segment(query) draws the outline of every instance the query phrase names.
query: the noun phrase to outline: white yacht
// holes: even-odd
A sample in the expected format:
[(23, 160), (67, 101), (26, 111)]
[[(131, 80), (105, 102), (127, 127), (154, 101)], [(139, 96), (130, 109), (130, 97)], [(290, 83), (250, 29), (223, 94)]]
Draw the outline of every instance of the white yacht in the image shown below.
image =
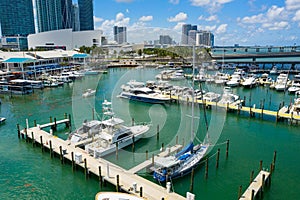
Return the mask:
[(277, 78), (275, 84), (275, 89), (278, 91), (283, 91), (287, 89), (288, 85), (288, 75), (283, 73), (280, 73)]
[(242, 75), (238, 74), (235, 73), (231, 75), (231, 79), (227, 82), (226, 83), (227, 86), (231, 87), (235, 87), (240, 85), (241, 81), (241, 76)]
[(251, 88), (255, 86), (256, 86), (257, 82), (257, 78), (255, 74), (248, 74), (244, 79), (242, 83), (242, 86), (246, 87)]
[(274, 67), (270, 70), (270, 74), (279, 74), (279, 73), (276, 66), (272, 66)]
[(220, 101), (217, 102), (220, 104), (225, 104), (229, 103), (230, 104), (236, 102), (238, 99), (239, 101), (239, 96), (234, 94), (233, 93), (232, 88), (230, 87), (224, 87), (222, 96), (221, 97)]
[(181, 80), (185, 79), (184, 72), (183, 70), (175, 70), (172, 74), (171, 72), (169, 79), (173, 81)]
[(217, 84), (224, 84), (229, 81), (229, 75), (225, 73), (219, 72), (218, 71), (215, 75), (215, 81), (213, 81)]
[(221, 96), (220, 94), (212, 92), (206, 92), (203, 96), (203, 101), (206, 100), (204, 101), (213, 102), (218, 102), (220, 100)]
[(96, 90), (91, 89), (87, 89), (87, 91), (86, 89), (82, 95), (83, 97), (87, 97), (94, 96), (96, 92)]
[(290, 93), (294, 93), (298, 91), (300, 91), (300, 79), (293, 79), (292, 82), (291, 87), (288, 88), (288, 92)]
[(202, 68), (198, 71), (200, 72), (193, 77), (195, 82), (205, 82), (206, 80), (206, 75), (205, 70), (206, 69)]
[(269, 77), (269, 74), (265, 73), (264, 73), (259, 77), (258, 81), (260, 85), (271, 84), (273, 80), (271, 80), (273, 79)]
[(166, 95), (164, 95), (149, 88), (145, 86), (146, 85), (142, 82), (138, 82), (134, 80), (130, 80), (126, 85), (123, 85), (121, 86), (122, 90), (118, 97), (125, 98), (131, 100), (140, 101), (148, 103), (153, 103), (160, 104), (169, 102), (170, 98), (170, 96)]

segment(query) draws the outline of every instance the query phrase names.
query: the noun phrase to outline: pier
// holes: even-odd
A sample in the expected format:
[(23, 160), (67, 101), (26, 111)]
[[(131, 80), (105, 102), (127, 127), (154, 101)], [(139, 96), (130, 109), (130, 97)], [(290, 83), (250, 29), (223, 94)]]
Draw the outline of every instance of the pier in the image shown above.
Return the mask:
[[(72, 166), (72, 171), (79, 167), (83, 169), (85, 174), (86, 178), (93, 174), (97, 176), (101, 185), (105, 182), (115, 185), (117, 192), (121, 190), (150, 200), (169, 199), (184, 200), (186, 198), (161, 186), (139, 176), (135, 172), (150, 165), (141, 164), (137, 167), (130, 170), (124, 169), (102, 158), (98, 159), (91, 156), (81, 148), (76, 147), (72, 144), (49, 133), (41, 129), (41, 127), (48, 127), (54, 124), (49, 123), (42, 125), (28, 128), (20, 131), (18, 125), (18, 135), (21, 134), (26, 140), (26, 142), (32, 142), (32, 144), (39, 144), (43, 153), (46, 149), (50, 151), (50, 156), (56, 155), (60, 158), (62, 165), (67, 161), (71, 162)], [(160, 153), (160, 157), (182, 148), (181, 145), (176, 145), (175, 147), (171, 147), (169, 151)], [(64, 120), (56, 122), (65, 122)]]
[(239, 199), (240, 200), (252, 200), (256, 198), (258, 196), (262, 197), (264, 191), (264, 187), (266, 186), (270, 186), (271, 178), (271, 176), (270, 172), (262, 170), (261, 170), (254, 180), (251, 183), (244, 193)]

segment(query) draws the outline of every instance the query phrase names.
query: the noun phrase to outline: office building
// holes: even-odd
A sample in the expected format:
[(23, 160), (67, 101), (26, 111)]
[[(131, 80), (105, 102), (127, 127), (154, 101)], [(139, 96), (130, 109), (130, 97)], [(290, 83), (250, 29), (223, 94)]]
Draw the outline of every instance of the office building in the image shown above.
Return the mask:
[(209, 31), (200, 31), (197, 33), (196, 40), (196, 45), (201, 46), (210, 46), (210, 47), (214, 46), (214, 35)]
[(94, 26), (93, 11), (93, 0), (78, 0), (79, 11), (80, 25), (80, 29), (81, 31), (90, 30), (94, 30)]
[(188, 45), (196, 45), (196, 36), (198, 32), (197, 30), (190, 30), (188, 33)]
[(164, 44), (168, 44), (171, 45), (173, 41), (171, 37), (168, 35), (160, 35), (159, 38), (159, 44), (164, 45)]
[(62, 7), (61, 0), (46, 0), (48, 1), (42, 0), (36, 0), (37, 21), (38, 23), (38, 32), (42, 32), (54, 30), (58, 30), (63, 28), (63, 25), (62, 20), (63, 22)]
[(115, 41), (119, 44), (127, 43), (127, 29), (126, 27), (122, 27), (114, 26), (113, 31), (114, 37), (114, 41)]
[(67, 29), (72, 28), (72, 21), (73, 23), (72, 16), (72, 11), (73, 7), (72, 0), (61, 0), (62, 16), (62, 27), (63, 29)]
[(186, 45), (190, 44), (188, 43), (189, 31), (193, 30), (196, 31), (197, 31), (197, 25), (185, 24), (182, 25), (182, 30), (181, 43), (182, 45)]
[(80, 23), (79, 12), (79, 8), (77, 4), (73, 4), (72, 7), (72, 25), (73, 31), (80, 31)]
[(35, 33), (34, 22), (33, 7), (32, 0), (0, 0), (0, 20), (1, 26), (2, 36), (26, 36), (29, 34)]

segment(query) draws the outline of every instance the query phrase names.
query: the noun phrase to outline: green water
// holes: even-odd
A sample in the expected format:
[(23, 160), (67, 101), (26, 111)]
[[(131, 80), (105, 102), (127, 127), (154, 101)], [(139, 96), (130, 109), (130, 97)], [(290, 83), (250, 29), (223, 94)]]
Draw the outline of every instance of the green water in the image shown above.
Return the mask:
[[(7, 118), (6, 123), (0, 126), (0, 189), (1, 199), (17, 198), (22, 199), (94, 199), (95, 194), (100, 191), (99, 184), (96, 178), (85, 179), (83, 172), (79, 171), (72, 172), (71, 164), (62, 165), (58, 158), (50, 158), (49, 153), (42, 153), (41, 149), (17, 138), (16, 124), (19, 123), (22, 128), (26, 127), (26, 117), (32, 127), (34, 119), (40, 124), (49, 122), (49, 116), (63, 118), (65, 112), (72, 115), (72, 129), (78, 128), (85, 119), (92, 120), (92, 108), (96, 109), (95, 118), (101, 117), (101, 105), (104, 99), (112, 100), (115, 113), (130, 125), (132, 118), (137, 122), (151, 122), (152, 126), (146, 137), (136, 143), (134, 154), (129, 146), (120, 152), (117, 160), (115, 155), (108, 155), (107, 159), (128, 169), (145, 160), (145, 151), (148, 150), (150, 155), (159, 151), (162, 143), (166, 146), (175, 144), (177, 134), (179, 143), (187, 142), (191, 138), (190, 133), (191, 128), (189, 115), (191, 111), (191, 107), (184, 104), (153, 105), (136, 102), (130, 102), (116, 97), (120, 90), (121, 85), (132, 79), (143, 81), (153, 79), (159, 71), (152, 69), (133, 70), (129, 69), (110, 69), (108, 74), (97, 76), (90, 76), (60, 88), (46, 89), (42, 91), (36, 90), (34, 94), (26, 96), (10, 96), (0, 95), (2, 102), (0, 109), (0, 115)], [(277, 153), (276, 165), (271, 186), (265, 193), (264, 199), (297, 199), (299, 193), (300, 165), (299, 148), (300, 138), (299, 125), (291, 126), (283, 122), (275, 123), (275, 118), (265, 116), (263, 121), (259, 117), (251, 118), (246, 114), (225, 113), (225, 111), (212, 109), (207, 111), (210, 139), (217, 144), (223, 143), (228, 139), (230, 140), (229, 159), (224, 158), (226, 145), (215, 146), (210, 152), (208, 179), (204, 179), (205, 171), (205, 164), (203, 163), (196, 169), (194, 191), (197, 199), (237, 199), (239, 185), (243, 185), (243, 191), (249, 186), (250, 172), (254, 170), (256, 175), (259, 169), (259, 161), (263, 159), (263, 168), (269, 168), (275, 149)], [(294, 96), (281, 93), (261, 87), (250, 89), (237, 88), (233, 91), (246, 99), (246, 105), (255, 104), (258, 108), (263, 101), (265, 109), (277, 110), (280, 102), (289, 103)], [(195, 124), (197, 131), (197, 139), (202, 140), (206, 132), (205, 121), (202, 108), (196, 106), (195, 110), (198, 117)], [(189, 190), (190, 175), (182, 178), (173, 180), (173, 187), (175, 191), (183, 195)], [(81, 94), (87, 88), (97, 88), (96, 98), (82, 98)], [(62, 124), (55, 134), (62, 138), (66, 138), (69, 131)], [(215, 153), (219, 147), (221, 150), (219, 168), (215, 168)], [(222, 88), (210, 85), (204, 85), (205, 90), (213, 90), (221, 92)], [(144, 172), (139, 173), (146, 178), (153, 181), (152, 176)], [(113, 186), (108, 185), (100, 190), (109, 191), (114, 190)], [(156, 136), (157, 124), (160, 128), (158, 141)], [(181, 81), (181, 85), (188, 84)]]

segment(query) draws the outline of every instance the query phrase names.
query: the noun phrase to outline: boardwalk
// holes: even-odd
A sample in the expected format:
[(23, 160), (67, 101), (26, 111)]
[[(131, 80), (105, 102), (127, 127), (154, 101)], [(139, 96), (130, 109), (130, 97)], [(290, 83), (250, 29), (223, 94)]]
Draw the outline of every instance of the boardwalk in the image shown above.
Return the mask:
[[(141, 195), (147, 199), (152, 200), (167, 199), (171, 199), (182, 200), (186, 198), (174, 192), (168, 193), (166, 188), (154, 183), (139, 176), (114, 164), (109, 162), (104, 159), (96, 159), (85, 152), (83, 149), (76, 147), (68, 142), (48, 133), (48, 132), (42, 130), (38, 127), (27, 128), (27, 131), (21, 131), (21, 134), (26, 137), (26, 138), (35, 142), (41, 144), (42, 149), (46, 148), (49, 149), (50, 153), (53, 152), (59, 155), (62, 162), (66, 159), (72, 162), (72, 166), (74, 165), (81, 166), (84, 170), (86, 175), (92, 173), (99, 177), (100, 172), (103, 179), (111, 184), (116, 185), (119, 181), (119, 186), (122, 190), (139, 196)], [(138, 190), (136, 191), (133, 190), (133, 186), (134, 182), (137, 186)], [(78, 157), (79, 154), (82, 158), (76, 161), (76, 156)]]
[(270, 183), (270, 172), (265, 171), (261, 170), (263, 171), (260, 171), (256, 178), (254, 179), (244, 193), (240, 198), (240, 200), (249, 200), (256, 199), (254, 198), (258, 195), (262, 195), (263, 190), (265, 185), (269, 185)]

